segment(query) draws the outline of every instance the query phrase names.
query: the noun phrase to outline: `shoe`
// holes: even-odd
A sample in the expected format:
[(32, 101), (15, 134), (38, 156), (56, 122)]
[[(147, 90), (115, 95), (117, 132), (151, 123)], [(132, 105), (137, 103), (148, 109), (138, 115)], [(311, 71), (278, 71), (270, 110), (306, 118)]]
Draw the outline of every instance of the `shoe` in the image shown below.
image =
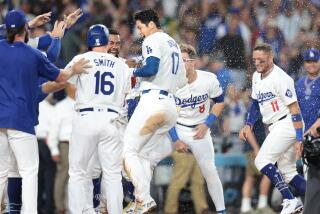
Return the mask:
[(155, 201), (151, 198), (150, 200), (144, 203), (145, 202), (140, 202), (136, 201), (135, 214), (149, 214), (155, 209), (157, 205)]
[(295, 214), (300, 213), (303, 209), (303, 205), (300, 200), (299, 200), (296, 198), (292, 199), (284, 199), (283, 203), (282, 204), (283, 208), (280, 214)]
[(276, 214), (269, 206), (265, 206), (267, 207), (257, 209), (255, 213), (258, 214)]
[(133, 214), (135, 213), (136, 203), (134, 201), (130, 201), (127, 206), (123, 209), (123, 214)]

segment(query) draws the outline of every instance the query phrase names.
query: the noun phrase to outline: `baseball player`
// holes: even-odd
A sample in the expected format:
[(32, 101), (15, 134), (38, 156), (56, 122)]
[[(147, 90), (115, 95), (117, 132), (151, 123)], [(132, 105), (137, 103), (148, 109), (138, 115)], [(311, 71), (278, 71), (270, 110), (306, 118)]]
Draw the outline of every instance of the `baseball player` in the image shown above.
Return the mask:
[(128, 176), (130, 177), (135, 188), (135, 195), (137, 204), (136, 209), (136, 213), (145, 213), (156, 207), (156, 203), (150, 195), (151, 169), (150, 162), (147, 155), (141, 155), (148, 153), (145, 151), (150, 151), (165, 138), (167, 137), (167, 131), (176, 124), (177, 114), (173, 93), (179, 88), (186, 84), (185, 69), (182, 61), (180, 49), (175, 40), (161, 30), (159, 18), (156, 11), (150, 10), (144, 10), (135, 14), (136, 26), (142, 36), (145, 38), (142, 45), (142, 55), (144, 59), (144, 65), (140, 68), (134, 69), (133, 75), (137, 77), (141, 77), (140, 89), (142, 94), (139, 102), (127, 126), (124, 136), (124, 168)]
[(0, 84), (2, 91), (1, 95), (0, 134), (0, 156), (1, 160), (0, 175), (0, 198), (2, 198), (3, 188), (8, 176), (10, 152), (11, 150), (16, 160), (20, 174), (23, 179), (22, 186), (22, 203), (23, 201), (22, 213), (37, 213), (37, 173), (39, 161), (37, 144), (34, 127), (37, 121), (38, 76), (42, 76), (58, 82), (65, 82), (74, 74), (85, 72), (85, 70), (88, 66), (86, 61), (82, 59), (80, 60), (67, 70), (60, 70), (53, 65), (42, 53), (28, 46), (24, 43), (27, 39), (27, 24), (24, 12), (14, 10), (7, 13), (5, 21), (7, 32), (7, 40), (0, 41), (0, 64), (2, 65), (0, 69)]
[[(21, 185), (22, 181), (17, 168), (16, 164), (13, 164), (11, 168), (9, 174), (8, 185), (8, 189), (10, 212), (11, 214), (20, 213), (22, 204), (21, 197)], [(53, 29), (50, 33), (51, 38), (51, 43), (47, 51), (44, 53), (51, 62), (55, 62), (59, 55), (61, 47), (61, 38), (63, 37), (65, 30), (68, 25), (64, 21), (58, 22), (56, 21)], [(64, 83), (48, 82), (48, 79), (44, 78), (39, 78), (39, 83), (38, 104), (47, 97), (49, 93), (52, 93), (60, 90), (64, 88), (66, 84)], [(74, 17), (69, 17), (65, 20), (70, 23), (70, 19), (72, 19), (71, 22), (74, 22)], [(4, 32), (0, 34), (6, 37), (5, 26), (4, 27)], [(30, 43), (36, 46), (35, 47), (39, 46), (37, 42)], [(38, 40), (40, 44), (41, 36)], [(47, 196), (46, 200), (51, 197)], [(39, 192), (39, 196), (43, 194)], [(52, 210), (52, 207), (47, 209)], [(0, 38), (1, 40), (6, 38)], [(47, 167), (41, 167), (45, 169)], [(80, 17), (75, 17), (77, 19)], [(35, 123), (38, 124), (38, 122)]]
[[(240, 139), (245, 140), (250, 130), (257, 119), (260, 112), (263, 118), (263, 122), (269, 126), (269, 133), (255, 159), (255, 164), (258, 170), (267, 175), (273, 184), (281, 193), (284, 199), (281, 214), (289, 214), (301, 211), (303, 208), (301, 201), (294, 197), (288, 186), (288, 182), (302, 193), (305, 188), (305, 179), (296, 172), (296, 159), (295, 153), (299, 156), (302, 150), (303, 126), (302, 120), (293, 81), (284, 71), (273, 63), (273, 56), (271, 46), (267, 44), (258, 44), (253, 51), (253, 61), (257, 71), (253, 74), (252, 83), (252, 102), (245, 127), (239, 133)], [(278, 168), (274, 165), (277, 163)]]
[(108, 29), (103, 25), (98, 24), (90, 27), (87, 36), (87, 43), (89, 51), (83, 54), (76, 56), (67, 66), (67, 68), (80, 58), (84, 57), (89, 60), (93, 67), (88, 70), (88, 74), (75, 76), (69, 81), (76, 86), (76, 100), (75, 109), (77, 113), (73, 120), (72, 134), (69, 149), (69, 187), (68, 191), (69, 205), (70, 212), (73, 214), (85, 213), (95, 213), (92, 201), (92, 184), (91, 177), (88, 173), (88, 169), (89, 161), (97, 150), (98, 152), (98, 157), (102, 170), (102, 186), (107, 190), (102, 192), (107, 200), (107, 206), (109, 214), (118, 214), (122, 212), (122, 206), (123, 194), (121, 182), (121, 169), (122, 145), (118, 122), (119, 112), (123, 107), (128, 83), (127, 76), (123, 71), (128, 69), (126, 64), (121, 60), (107, 53), (108, 35)]
[[(94, 207), (96, 210), (100, 210), (100, 212), (105, 212), (106, 208), (106, 202), (105, 198), (101, 197), (100, 198), (101, 193), (101, 189), (104, 190), (100, 183), (101, 172), (102, 172), (97, 153), (95, 153), (93, 158), (90, 160), (89, 165), (89, 173), (92, 177), (93, 179), (94, 191), (93, 189), (94, 195), (93, 197)], [(125, 62), (125, 60), (119, 56), (121, 44), (121, 41), (119, 33), (114, 29), (110, 28), (109, 31), (108, 43), (107, 48), (107, 53), (111, 54), (116, 57)], [(123, 125), (126, 125), (127, 123), (126, 117), (127, 113), (126, 107), (125, 107), (119, 112), (122, 116), (122, 121)], [(131, 74), (128, 67), (128, 69), (127, 70), (123, 70), (124, 74), (127, 75), (126, 79), (130, 79)], [(127, 85), (126, 83), (127, 87), (126, 91), (130, 91), (131, 86), (130, 81)], [(123, 126), (123, 131), (125, 127), (126, 126)]]
[[(297, 81), (295, 86), (298, 100), (305, 126), (306, 133), (310, 133), (313, 135), (318, 135), (316, 130), (319, 126), (317, 120), (318, 120), (320, 105), (320, 54), (319, 50), (315, 49), (308, 49), (303, 53), (304, 63), (304, 68), (308, 75), (303, 76)], [(313, 214), (320, 213), (320, 204), (316, 202), (319, 200), (320, 182), (320, 174), (318, 168), (312, 165), (308, 169), (308, 177), (306, 187), (306, 195), (304, 205), (304, 213), (309, 214)]]
[[(196, 70), (195, 69), (195, 58), (196, 54), (195, 50), (192, 46), (183, 44), (181, 46), (182, 58), (185, 63), (188, 84), (176, 92), (175, 96), (176, 104), (180, 110), (176, 126), (171, 129), (169, 133), (176, 149), (179, 152), (186, 152), (191, 151), (198, 163), (202, 173), (206, 181), (210, 195), (215, 205), (218, 214), (225, 214), (225, 209), (224, 198), (222, 185), (217, 172), (214, 161), (214, 150), (212, 140), (210, 133), (210, 127), (220, 114), (224, 107), (224, 96), (217, 77), (212, 73)], [(210, 110), (210, 99), (212, 99), (214, 103)], [(178, 198), (173, 199), (178, 201)]]

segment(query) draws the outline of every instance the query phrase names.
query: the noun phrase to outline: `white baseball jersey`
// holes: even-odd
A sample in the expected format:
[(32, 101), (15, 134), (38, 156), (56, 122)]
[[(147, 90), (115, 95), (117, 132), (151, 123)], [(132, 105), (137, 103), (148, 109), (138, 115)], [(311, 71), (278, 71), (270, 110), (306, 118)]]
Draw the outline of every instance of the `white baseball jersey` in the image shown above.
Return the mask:
[(48, 136), (52, 123), (53, 122), (52, 117), (54, 110), (54, 106), (50, 104), (47, 100), (43, 100), (43, 101), (39, 103), (39, 115), (38, 120), (39, 118), (39, 124), (35, 127), (36, 133), (37, 138), (46, 139)]
[(65, 99), (55, 105), (54, 110), (54, 120), (52, 121), (52, 125), (50, 131), (49, 130), (48, 145), (49, 147), (52, 155), (58, 155), (59, 151), (58, 147), (59, 141), (70, 141), (71, 134), (72, 128), (72, 122), (74, 115), (75, 111), (74, 110), (75, 101), (71, 98), (70, 97), (66, 97)]
[(152, 89), (156, 89), (165, 90), (171, 93), (175, 93), (176, 89), (183, 87), (187, 82), (185, 71), (185, 67), (181, 56), (181, 52), (179, 47), (175, 40), (165, 33), (161, 32), (157, 32), (147, 37), (144, 41), (142, 47), (143, 65), (146, 59), (151, 56), (156, 57), (160, 59), (159, 69), (156, 75), (149, 77), (145, 78), (141, 78), (141, 85), (140, 89), (143, 90)]
[(263, 117), (263, 122), (267, 124), (273, 123), (277, 121), (282, 117), (290, 113), (288, 106), (289, 105), (297, 101), (296, 92), (295, 93), (294, 83), (293, 79), (280, 68), (278, 66), (274, 65), (273, 69), (269, 75), (263, 79), (261, 79), (261, 74), (257, 72), (253, 73), (252, 86), (252, 98), (257, 100), (259, 103), (260, 111)]
[(130, 77), (127, 65), (121, 59), (117, 58), (110, 54), (90, 51), (83, 54), (75, 56), (72, 60), (66, 67), (67, 68), (71, 66), (75, 62), (82, 58), (88, 59), (92, 68), (87, 69), (88, 74), (75, 75), (69, 79), (69, 82), (75, 85), (77, 90), (76, 93), (76, 101), (75, 108), (76, 110), (84, 108), (97, 107), (109, 107), (117, 111), (121, 111), (124, 105), (125, 93), (130, 92)]
[(196, 80), (190, 84), (185, 85), (184, 87), (180, 89), (176, 92), (175, 97), (176, 104), (180, 109), (179, 116), (176, 122), (186, 125), (196, 125), (204, 122), (208, 115), (210, 111), (210, 98), (214, 98), (220, 96), (222, 93), (222, 89), (218, 80), (215, 74), (199, 70), (196, 70), (197, 74)]

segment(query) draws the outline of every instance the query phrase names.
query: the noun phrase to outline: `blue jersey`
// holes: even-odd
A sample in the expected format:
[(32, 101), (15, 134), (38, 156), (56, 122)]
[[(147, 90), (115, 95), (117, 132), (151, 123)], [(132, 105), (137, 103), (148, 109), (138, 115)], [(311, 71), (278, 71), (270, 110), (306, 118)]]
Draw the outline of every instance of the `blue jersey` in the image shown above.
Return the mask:
[(307, 76), (303, 76), (297, 81), (295, 85), (298, 102), (300, 107), (302, 116), (305, 124), (305, 130), (308, 130), (317, 119), (318, 112), (320, 109), (320, 78), (318, 78), (314, 80), (310, 80)]
[(34, 127), (37, 121), (37, 111), (39, 91), (39, 77), (44, 77), (52, 81), (56, 79), (60, 73), (58, 68), (54, 65), (39, 51), (22, 42), (17, 42), (10, 44), (5, 40), (0, 41), (0, 118), (0, 128), (9, 128), (33, 134), (35, 133)]

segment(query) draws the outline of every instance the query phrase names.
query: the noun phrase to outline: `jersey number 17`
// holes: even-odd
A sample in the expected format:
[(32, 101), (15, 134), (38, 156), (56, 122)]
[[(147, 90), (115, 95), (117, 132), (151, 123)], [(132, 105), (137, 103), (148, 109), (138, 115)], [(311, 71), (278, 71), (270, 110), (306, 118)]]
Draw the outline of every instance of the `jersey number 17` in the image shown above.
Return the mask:
[(176, 75), (178, 71), (179, 63), (179, 53), (175, 52), (173, 52), (171, 56), (172, 58), (172, 74), (175, 74)]

